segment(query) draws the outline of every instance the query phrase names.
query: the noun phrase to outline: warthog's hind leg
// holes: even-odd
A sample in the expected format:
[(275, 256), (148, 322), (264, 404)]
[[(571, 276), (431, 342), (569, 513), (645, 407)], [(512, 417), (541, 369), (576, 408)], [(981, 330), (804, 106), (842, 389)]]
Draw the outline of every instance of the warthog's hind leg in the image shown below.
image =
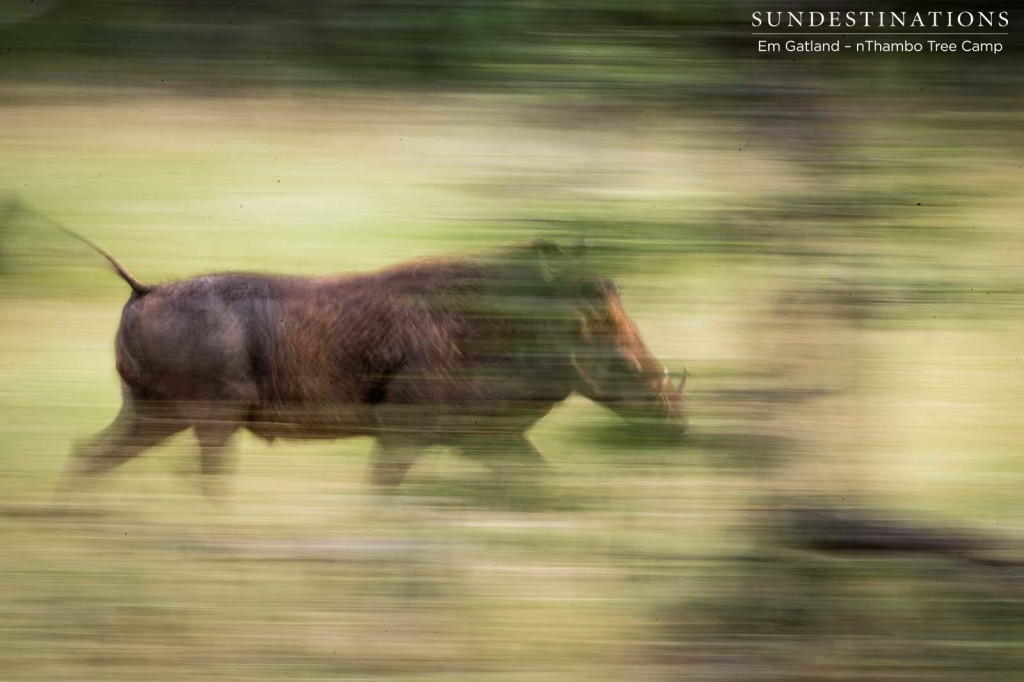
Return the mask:
[(140, 412), (130, 400), (126, 400), (114, 421), (91, 439), (74, 447), (70, 459), (67, 464), (58, 491), (66, 494), (78, 488), (83, 480), (111, 470), (175, 434), (188, 428), (189, 424), (179, 419), (158, 417), (154, 411)]

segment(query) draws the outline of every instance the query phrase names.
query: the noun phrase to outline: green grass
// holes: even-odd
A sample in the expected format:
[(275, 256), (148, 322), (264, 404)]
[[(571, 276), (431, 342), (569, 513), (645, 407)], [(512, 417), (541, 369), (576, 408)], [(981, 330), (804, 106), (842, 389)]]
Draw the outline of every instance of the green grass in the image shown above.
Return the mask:
[[(1019, 660), (1024, 621), (1013, 586), (967, 584), (947, 561), (926, 558), (856, 562), (784, 553), (769, 570), (729, 558), (773, 550), (772, 500), (808, 495), (875, 505), (949, 523), (1020, 536), (1022, 370), (1020, 296), (941, 298), (942, 286), (961, 293), (986, 280), (1020, 291), (1019, 198), (1007, 173), (1012, 157), (960, 159), (973, 175), (950, 170), (958, 152), (942, 147), (912, 161), (913, 174), (848, 173), (833, 199), (850, 220), (813, 216), (813, 178), (769, 153), (736, 152), (735, 131), (674, 117), (639, 135), (613, 119), (598, 131), (541, 119), (545, 101), (467, 95), (425, 98), (359, 92), (204, 98), (121, 91), (102, 98), (81, 90), (62, 98), (44, 90), (0, 109), (0, 187), (107, 247), (145, 281), (161, 281), (213, 270), (245, 269), (316, 274), (366, 269), (422, 255), (469, 251), (540, 234), (560, 237), (588, 224), (618, 270), (626, 304), (656, 354), (675, 370), (690, 367), (694, 438), (682, 449), (652, 440), (580, 398), (571, 399), (531, 434), (554, 466), (534, 487), (504, 489), (474, 464), (438, 450), (418, 465), (398, 495), (378, 495), (363, 480), (369, 441), (266, 444), (242, 433), (230, 503), (218, 509), (198, 495), (192, 437), (186, 434), (116, 471), (82, 499), (83, 514), (49, 515), (45, 512), (70, 443), (105, 426), (120, 403), (111, 342), (127, 289), (95, 257), (30, 217), (19, 218), (4, 236), (0, 304), (0, 677), (6, 680), (211, 679), (577, 680), (738, 679), (794, 679), (942, 678), (985, 679), (984, 659), (998, 673)], [(856, 197), (932, 184), (974, 200), (921, 215), (892, 207), (854, 217)], [(917, 650), (885, 650), (877, 669), (868, 664), (875, 620), (892, 643), (914, 626)], [(848, 290), (872, 301), (860, 323), (849, 318)], [(808, 579), (824, 564), (827, 578)]]

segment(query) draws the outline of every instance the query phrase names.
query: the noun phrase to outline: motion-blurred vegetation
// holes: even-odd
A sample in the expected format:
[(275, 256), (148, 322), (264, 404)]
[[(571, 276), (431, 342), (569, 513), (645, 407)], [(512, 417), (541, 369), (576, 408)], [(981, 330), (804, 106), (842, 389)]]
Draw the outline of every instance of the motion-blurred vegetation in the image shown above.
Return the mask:
[[(0, 678), (15, 680), (151, 679), (724, 680), (1012, 680), (1024, 657), (1024, 606), (1021, 585), (1024, 371), (1021, 88), (1019, 36), (1011, 23), (1002, 55), (757, 55), (748, 20), (757, 2), (538, 1), (73, 2), (28, 0), (0, 6), (0, 551)], [(553, 465), (533, 487), (503, 487), (477, 465), (439, 451), (416, 467), (399, 494), (380, 496), (363, 481), (368, 442), (266, 443), (242, 435), (234, 494), (225, 509), (213, 508), (198, 495), (189, 436), (117, 471), (74, 508), (53, 506), (50, 495), (71, 443), (106, 425), (120, 403), (111, 343), (126, 289), (93, 254), (50, 227), (47, 216), (90, 236), (152, 283), (222, 269), (320, 274), (368, 269), (430, 254), (473, 251), (536, 236), (592, 241), (592, 267), (618, 276), (626, 306), (657, 356), (676, 373), (688, 366), (692, 437), (682, 448), (653, 439), (578, 398), (555, 410), (531, 434)], [(843, 9), (836, 3), (783, 2), (779, 9)], [(927, 9), (958, 10), (957, 2), (936, 0)]]

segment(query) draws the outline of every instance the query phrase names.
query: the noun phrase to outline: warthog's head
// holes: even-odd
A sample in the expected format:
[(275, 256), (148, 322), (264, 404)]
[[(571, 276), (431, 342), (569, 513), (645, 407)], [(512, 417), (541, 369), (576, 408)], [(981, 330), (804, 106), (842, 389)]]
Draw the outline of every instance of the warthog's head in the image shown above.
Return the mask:
[(632, 421), (655, 420), (680, 438), (686, 434), (688, 426), (684, 405), (685, 373), (677, 383), (672, 380), (667, 369), (652, 355), (634, 324), (624, 310), (615, 283), (606, 279), (587, 279), (582, 282), (578, 321), (580, 342), (572, 349), (572, 361), (578, 380), (575, 389), (581, 394), (609, 408), (625, 419)]

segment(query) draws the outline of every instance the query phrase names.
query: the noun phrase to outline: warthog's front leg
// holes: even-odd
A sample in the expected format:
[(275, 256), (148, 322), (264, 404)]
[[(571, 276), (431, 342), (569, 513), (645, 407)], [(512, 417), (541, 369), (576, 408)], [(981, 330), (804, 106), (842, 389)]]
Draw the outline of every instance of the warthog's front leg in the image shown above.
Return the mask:
[(145, 450), (157, 445), (169, 437), (189, 427), (188, 423), (172, 416), (164, 416), (161, 410), (138, 405), (127, 395), (120, 412), (110, 425), (91, 439), (76, 446), (66, 467), (58, 489), (59, 494), (66, 494), (76, 490), (83, 480), (108, 471), (128, 461)]

